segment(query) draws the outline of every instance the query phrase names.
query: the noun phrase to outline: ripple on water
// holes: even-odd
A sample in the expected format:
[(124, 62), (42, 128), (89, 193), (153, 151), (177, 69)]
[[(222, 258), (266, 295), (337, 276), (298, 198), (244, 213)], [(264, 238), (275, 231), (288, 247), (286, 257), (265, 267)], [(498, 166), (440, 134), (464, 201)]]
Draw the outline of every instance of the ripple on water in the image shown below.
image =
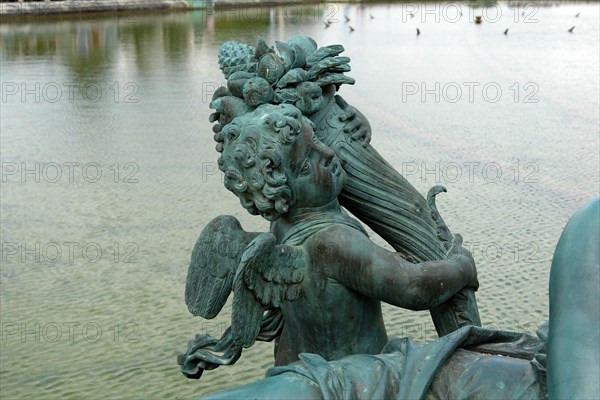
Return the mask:
[[(14, 330), (0, 342), (0, 379), (3, 398), (24, 398), (190, 398), (261, 378), (272, 359), (272, 344), (260, 343), (246, 350), (236, 365), (207, 372), (199, 382), (183, 378), (174, 360), (196, 332), (209, 332), (218, 337), (230, 322), (228, 311), (211, 322), (190, 316), (182, 299), (190, 252), (203, 225), (219, 214), (234, 214), (248, 231), (266, 231), (268, 223), (249, 216), (223, 187), (208, 118), (211, 85), (223, 83), (215, 61), (219, 43), (234, 38), (251, 42), (259, 34), (271, 42), (301, 32), (312, 35), (322, 44), (342, 42), (351, 58), (356, 87), (342, 89), (342, 96), (371, 119), (374, 146), (401, 172), (410, 166), (433, 168), (451, 163), (497, 163), (504, 172), (499, 182), (491, 183), (479, 172), (470, 180), (464, 167), (462, 179), (437, 181), (434, 175), (406, 174), (422, 194), (437, 182), (445, 184), (449, 191), (438, 199), (439, 209), (453, 232), (461, 233), (477, 261), (480, 285), (477, 297), (484, 326), (530, 332), (548, 316), (548, 276), (552, 253), (564, 224), (580, 205), (599, 192), (598, 166), (598, 8), (584, 3), (581, 18), (588, 26), (566, 39), (561, 27), (572, 18), (571, 6), (540, 7), (540, 24), (521, 25), (521, 32), (498, 41), (489, 30), (477, 30), (469, 23), (432, 25), (418, 40), (396, 40), (406, 34), (406, 24), (397, 24), (403, 10), (398, 5), (368, 5), (370, 14), (388, 16), (350, 36), (332, 26), (327, 31), (311, 17), (289, 25), (263, 20), (232, 25), (217, 16), (187, 13), (143, 16), (126, 24), (107, 19), (10, 25), (10, 34), (2, 36), (2, 76), (31, 84), (40, 79), (99, 84), (107, 95), (96, 103), (62, 100), (56, 103), (3, 101), (1, 160), (18, 164), (55, 162), (63, 166), (63, 178), (56, 183), (9, 176), (2, 186), (2, 241), (31, 248), (56, 243), (63, 251), (61, 259), (4, 253), (0, 278), (0, 310), (3, 326)], [(506, 97), (494, 104), (482, 101), (451, 103), (399, 99), (403, 82), (498, 82), (508, 96), (516, 78), (520, 85), (533, 81), (540, 87), (539, 103), (525, 104)], [(412, 312), (384, 305), (383, 313), (390, 336), (408, 336), (420, 342), (432, 341), (436, 334), (428, 312)], [(128, 81), (137, 85), (137, 104), (112, 101), (110, 88), (116, 81), (123, 92)], [(82, 175), (83, 164), (99, 164), (103, 174), (99, 182), (88, 182)], [(102, 249), (102, 258), (81, 254), (81, 248), (92, 243)], [(355, 21), (368, 14), (352, 5), (344, 8)], [(72, 182), (63, 163), (76, 164)], [(79, 250), (70, 258), (66, 243), (76, 243)], [(42, 55), (45, 48), (31, 43), (56, 43)], [(514, 175), (514, 165), (521, 169), (518, 182)], [(534, 170), (533, 181), (523, 181)]]

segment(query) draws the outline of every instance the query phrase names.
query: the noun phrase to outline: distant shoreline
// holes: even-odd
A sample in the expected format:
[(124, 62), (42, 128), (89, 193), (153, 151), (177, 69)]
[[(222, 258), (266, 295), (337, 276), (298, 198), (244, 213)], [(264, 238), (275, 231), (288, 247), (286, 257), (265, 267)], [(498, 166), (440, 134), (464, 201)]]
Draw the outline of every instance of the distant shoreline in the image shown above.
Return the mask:
[(38, 16), (62, 14), (80, 14), (93, 13), (156, 10), (185, 10), (190, 8), (187, 0), (149, 0), (145, 1), (115, 0), (65, 0), (63, 1), (38, 1), (16, 2), (6, 2), (0, 3), (0, 14), (2, 17), (21, 16), (25, 17), (30, 16)]
[[(0, 0), (0, 19), (4, 20), (50, 16), (89, 15), (105, 13), (125, 13), (203, 10), (215, 10), (239, 7), (265, 7), (291, 5), (299, 6), (305, 4), (321, 4), (325, 5), (329, 2), (322, 0), (191, 0)], [(542, 6), (549, 6), (566, 3), (566, 0), (516, 0), (517, 3), (534, 3)], [(380, 0), (341, 0), (340, 3), (358, 3), (367, 4), (405, 2), (410, 4), (411, 0), (392, 0), (387, 2)], [(573, 0), (568, 3), (594, 3), (594, 0)], [(435, 2), (440, 0), (418, 0), (415, 2)], [(477, 5), (477, 0), (466, 0), (472, 1)]]
[(102, 13), (156, 11), (179, 11), (213, 9), (218, 9), (239, 6), (265, 6), (310, 3), (319, 3), (319, 1), (285, 0), (271, 0), (267, 1), (253, 0), (212, 0), (208, 1), (200, 0), (71, 0), (43, 1), (4, 1), (0, 3), (0, 14), (1, 18), (20, 17), (42, 17), (46, 15)]

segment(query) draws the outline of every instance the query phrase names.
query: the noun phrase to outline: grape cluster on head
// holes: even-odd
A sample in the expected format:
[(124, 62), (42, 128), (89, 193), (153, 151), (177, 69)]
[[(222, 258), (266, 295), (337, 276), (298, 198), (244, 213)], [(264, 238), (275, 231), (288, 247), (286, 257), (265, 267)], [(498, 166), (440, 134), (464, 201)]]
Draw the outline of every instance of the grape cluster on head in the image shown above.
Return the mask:
[(222, 152), (224, 139), (221, 130), (235, 118), (245, 114), (264, 104), (293, 104), (307, 117), (319, 110), (322, 105), (322, 87), (330, 85), (354, 84), (355, 80), (343, 74), (350, 71), (350, 58), (338, 55), (345, 50), (342, 45), (332, 45), (319, 48), (314, 40), (307, 36), (294, 36), (285, 42), (275, 41), (276, 50), (268, 46), (264, 40), (259, 37), (256, 47), (234, 41), (225, 42), (221, 47), (219, 54), (219, 66), (227, 80), (227, 87), (222, 86), (214, 94), (210, 107), (215, 110), (209, 120), (216, 123), (213, 127), (218, 152)]

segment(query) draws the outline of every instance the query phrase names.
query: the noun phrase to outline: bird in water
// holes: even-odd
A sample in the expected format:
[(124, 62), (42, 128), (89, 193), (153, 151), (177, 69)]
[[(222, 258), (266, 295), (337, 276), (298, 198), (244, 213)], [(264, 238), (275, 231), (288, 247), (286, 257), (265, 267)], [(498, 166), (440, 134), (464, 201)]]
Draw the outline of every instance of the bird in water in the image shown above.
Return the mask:
[(374, 19), (374, 16), (371, 14), (369, 14), (371, 20)]
[(349, 26), (349, 31), (352, 32), (355, 30), (352, 26)]
[(575, 28), (575, 26), (571, 27), (568, 31), (569, 33), (573, 33), (573, 32)]
[(420, 29), (418, 28), (416, 29), (417, 33), (417, 35), (418, 37), (421, 33)]
[(509, 29), (508, 28), (504, 31), (504, 35), (508, 35)]
[(344, 16), (345, 20), (345, 22), (349, 22), (350, 20), (350, 18), (346, 16)]
[(580, 12), (576, 14), (575, 17), (575, 18), (579, 18), (579, 17), (581, 13)]

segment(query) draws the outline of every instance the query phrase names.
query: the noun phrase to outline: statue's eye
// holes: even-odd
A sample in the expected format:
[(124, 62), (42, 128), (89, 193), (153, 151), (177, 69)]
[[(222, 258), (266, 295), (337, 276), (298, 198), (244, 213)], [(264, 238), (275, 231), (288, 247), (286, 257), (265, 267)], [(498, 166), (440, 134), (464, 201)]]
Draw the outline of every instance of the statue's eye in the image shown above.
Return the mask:
[(301, 169), (300, 173), (304, 175), (304, 174), (308, 174), (310, 171), (310, 166), (308, 160), (306, 160), (303, 164), (301, 168)]

